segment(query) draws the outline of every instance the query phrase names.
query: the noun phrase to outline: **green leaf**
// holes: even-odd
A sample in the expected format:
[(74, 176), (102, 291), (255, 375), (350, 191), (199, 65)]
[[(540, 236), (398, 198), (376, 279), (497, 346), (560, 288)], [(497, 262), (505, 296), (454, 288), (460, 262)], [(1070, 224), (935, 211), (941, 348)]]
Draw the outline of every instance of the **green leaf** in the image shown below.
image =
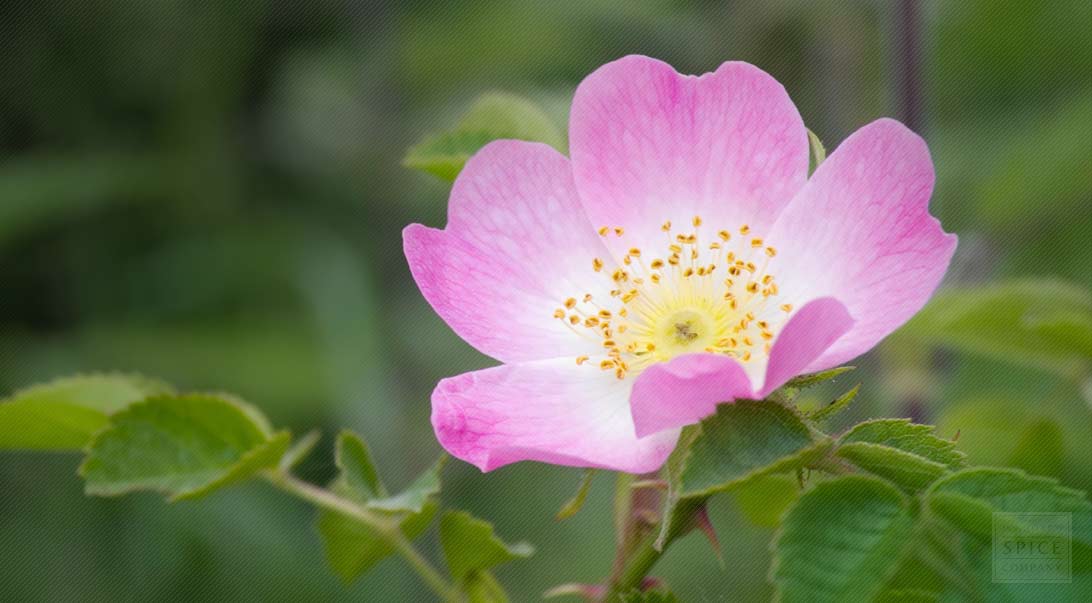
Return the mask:
[(818, 166), (825, 160), (826, 156), (825, 147), (815, 133), (808, 129), (807, 131), (810, 151), (809, 158), (809, 175), (813, 173)]
[[(332, 492), (361, 504), (370, 511), (396, 521), (404, 535), (411, 540), (421, 535), (428, 527), (439, 508), (435, 496), (440, 490), (440, 471), (444, 463), (445, 456), (423, 473), (404, 491), (392, 497), (388, 496), (376, 470), (366, 443), (352, 432), (343, 430), (338, 439), (335, 457), (340, 473), (331, 485)], [(318, 529), (323, 541), (327, 560), (334, 572), (345, 582), (350, 582), (396, 551), (372, 528), (346, 515), (323, 509), (318, 516)]]
[(953, 469), (962, 467), (965, 461), (965, 455), (956, 449), (956, 442), (936, 437), (933, 426), (912, 423), (909, 419), (879, 419), (864, 422), (855, 426), (839, 439), (841, 445), (858, 442), (882, 445), (916, 455)]
[(438, 494), (441, 488), (441, 472), (448, 458), (445, 454), (438, 459), (434, 465), (420, 475), (407, 488), (397, 495), (370, 501), (369, 506), (373, 508), (386, 511), (419, 513), (426, 505), (431, 498)]
[(826, 406), (812, 412), (807, 415), (809, 419), (815, 422), (820, 422), (824, 421), (846, 409), (849, 405), (856, 397), (860, 388), (860, 383), (846, 393), (841, 395)]
[[(446, 511), (440, 520), (440, 538), (443, 551), (451, 576), (464, 592), (468, 593), (473, 601), (506, 601), (503, 590), (487, 571), (491, 568), (506, 562), (530, 556), (534, 550), (528, 543), (506, 544), (495, 536), (492, 525), (463, 511)], [(474, 599), (475, 594), (480, 598)]]
[(786, 387), (797, 388), (804, 388), (816, 385), (831, 380), (838, 376), (853, 370), (857, 367), (851, 366), (842, 366), (815, 373), (801, 375), (791, 379), (786, 383)]
[(286, 433), (271, 434), (264, 420), (258, 420), (257, 411), (243, 402), (226, 397), (207, 394), (158, 395), (132, 405), (114, 415), (109, 426), (94, 438), (80, 472), (86, 481), (85, 491), (91, 495), (111, 496), (142, 490), (160, 491), (173, 500), (201, 496), (219, 487), (240, 481), (265, 468), (275, 466), (291, 441)]
[(169, 393), (172, 389), (164, 383), (136, 375), (114, 374), (91, 374), (64, 378), (22, 390), (0, 402), (0, 449), (67, 450), (79, 450), (85, 447), (94, 434), (107, 425), (109, 415), (151, 395)]
[(771, 573), (779, 600), (786, 602), (867, 601), (876, 596), (908, 550), (914, 528), (909, 502), (899, 490), (879, 479), (855, 474), (821, 483), (802, 497), (786, 516), (773, 545), (775, 556)]
[(733, 403), (719, 405), (716, 414), (703, 420), (700, 425), (700, 434), (695, 437), (682, 459), (682, 468), (675, 486), (680, 497), (700, 498), (730, 489), (751, 479), (767, 474), (787, 471), (800, 467), (821, 456), (830, 444), (829, 439), (809, 428), (795, 411), (775, 402), (740, 400)]
[(1052, 279), (1016, 281), (994, 285), (944, 291), (940, 293), (897, 334), (893, 341), (934, 344), (1007, 362), (1037, 368), (1077, 380), (1087, 377), (1092, 368), (1092, 293), (1076, 285)]
[(910, 490), (919, 490), (928, 486), (947, 471), (946, 466), (916, 455), (891, 447), (863, 442), (856, 442), (837, 447), (836, 455), (849, 461), (858, 467)]
[(800, 487), (797, 480), (794, 476), (782, 474), (773, 474), (754, 479), (732, 491), (737, 505), (745, 517), (755, 525), (766, 527), (775, 527), (779, 525), (782, 515), (800, 496)]
[(1019, 514), (1054, 513), (1068, 513), (1071, 517), (1071, 533), (1054, 533), (1092, 547), (1092, 505), (1082, 492), (1060, 486), (1055, 480), (1028, 475), (1018, 470), (994, 468), (974, 468), (960, 471), (938, 481), (927, 493), (927, 505), (932, 512), (965, 532), (987, 539), (991, 537), (995, 521), (1005, 521), (1009, 527), (1036, 533), (1040, 528), (1016, 516), (999, 516), (995, 513)]
[(516, 139), (546, 143), (564, 152), (564, 140), (556, 125), (535, 103), (522, 97), (502, 92), (492, 92), (481, 95), (455, 126), (450, 130), (430, 136), (408, 150), (403, 162), (406, 166), (428, 172), (446, 180), (454, 180), (469, 157), (490, 141), (501, 139)]
[(585, 501), (593, 479), (598, 470), (590, 468), (583, 471), (580, 484), (577, 491), (571, 499), (565, 503), (556, 516), (556, 520), (563, 520), (573, 516), (581, 509)]
[(339, 434), (336, 446), (335, 461), (347, 489), (365, 500), (387, 496), (386, 491), (380, 480), (368, 447), (357, 435), (350, 431), (344, 430)]

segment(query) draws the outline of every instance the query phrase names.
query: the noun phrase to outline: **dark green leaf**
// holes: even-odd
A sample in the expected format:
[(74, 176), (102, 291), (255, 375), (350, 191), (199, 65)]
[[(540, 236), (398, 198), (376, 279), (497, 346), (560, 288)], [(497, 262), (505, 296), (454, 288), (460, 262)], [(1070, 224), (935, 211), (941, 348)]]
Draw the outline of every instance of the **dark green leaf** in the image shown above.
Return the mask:
[(478, 519), (463, 511), (446, 511), (441, 519), (440, 530), (441, 543), (451, 575), (457, 581), (462, 581), (473, 572), (488, 569), (509, 561), (530, 556), (534, 550), (528, 543), (506, 544), (495, 536), (492, 525), (485, 521)]
[(1092, 547), (1092, 505), (1082, 492), (1060, 486), (1055, 480), (1028, 475), (1018, 470), (994, 468), (973, 468), (960, 471), (938, 481), (927, 493), (927, 504), (931, 511), (967, 533), (986, 539), (990, 538), (996, 521), (1004, 522), (1007, 527), (1033, 533), (1041, 529), (1036, 522), (1029, 523), (1027, 517), (1021, 518), (1019, 514), (1065, 513), (1071, 516), (1071, 533), (1057, 534)]
[(469, 157), (490, 141), (501, 139), (515, 139), (547, 143), (559, 150), (563, 150), (564, 141), (560, 131), (547, 115), (530, 100), (509, 93), (494, 92), (481, 95), (457, 124), (451, 130), (433, 135), (409, 149), (403, 161), (406, 166), (428, 172), (446, 180), (454, 180)]
[(962, 467), (966, 456), (956, 449), (955, 442), (937, 437), (932, 426), (912, 423), (909, 419), (879, 419), (864, 422), (855, 426), (839, 439), (840, 444), (861, 442), (882, 445), (904, 451), (954, 469)]
[[(380, 561), (394, 553), (394, 549), (370, 527), (342, 514), (324, 510), (320, 512), (318, 520), (318, 529), (322, 539), (327, 560), (334, 572), (347, 583), (355, 579), (373, 567)], [(412, 540), (421, 535), (429, 526), (439, 507), (435, 500), (429, 500), (419, 513), (399, 513), (379, 512), (391, 517), (401, 517), (399, 525), (406, 538)], [(334, 490), (347, 498), (349, 493), (335, 486)]]
[(804, 495), (785, 517), (782, 527), (774, 542), (775, 559), (771, 574), (780, 600), (785, 602), (868, 601), (877, 595), (887, 577), (894, 573), (901, 558), (907, 553), (914, 527), (908, 501), (898, 490), (879, 479), (865, 476), (847, 476), (821, 483)]
[(750, 479), (763, 475), (795, 469), (822, 455), (831, 443), (827, 438), (811, 430), (794, 410), (770, 401), (739, 400), (733, 403), (718, 406), (716, 414), (703, 420), (700, 425), (700, 433), (689, 446), (688, 452), (682, 458), (683, 466), (675, 486), (680, 497), (706, 497), (716, 492), (727, 490)]
[(732, 493), (740, 510), (746, 518), (756, 525), (767, 527), (775, 527), (780, 524), (781, 517), (800, 495), (800, 487), (795, 476), (783, 474), (773, 474), (754, 479), (734, 489)]
[(91, 374), (64, 378), (22, 390), (0, 402), (0, 449), (71, 450), (79, 450), (85, 447), (94, 434), (106, 426), (110, 415), (133, 403), (151, 395), (169, 393), (171, 388), (166, 384), (137, 375), (111, 374)]
[(88, 455), (80, 469), (88, 494), (110, 496), (141, 490), (160, 491), (172, 499), (191, 498), (205, 494), (216, 488), (242, 480), (263, 469), (276, 465), (290, 443), (287, 433), (271, 434), (267, 424), (253, 408), (240, 401), (221, 396), (202, 394), (176, 396), (166, 395), (155, 396), (130, 406), (114, 415), (108, 428), (98, 434), (90, 444)]
[(582, 474), (581, 481), (576, 493), (570, 500), (566, 502), (556, 515), (556, 519), (563, 520), (575, 515), (582, 507), (585, 501), (595, 474), (597, 469), (585, 469)]
[(837, 456), (846, 459), (858, 467), (910, 490), (919, 490), (928, 486), (947, 471), (946, 466), (896, 448), (864, 442), (857, 442), (839, 446), (836, 451)]

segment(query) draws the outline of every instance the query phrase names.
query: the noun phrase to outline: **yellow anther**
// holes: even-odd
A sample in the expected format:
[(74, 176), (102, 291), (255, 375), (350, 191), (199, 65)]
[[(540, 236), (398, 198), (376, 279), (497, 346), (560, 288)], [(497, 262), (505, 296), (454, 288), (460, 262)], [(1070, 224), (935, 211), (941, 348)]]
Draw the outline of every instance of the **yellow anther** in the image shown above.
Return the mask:
[(566, 308), (571, 309), (575, 307), (577, 302), (578, 301), (574, 298), (568, 298), (565, 302), (564, 304)]
[(672, 254), (668, 259), (668, 263), (674, 266), (679, 264), (680, 262), (680, 258), (678, 254)]
[(625, 308), (621, 308), (619, 311), (619, 316), (623, 318), (627, 316), (628, 310)]
[(695, 269), (687, 267), (683, 272), (683, 276), (685, 277), (689, 277), (693, 275), (694, 274), (694, 270)]
[(781, 310), (787, 313), (792, 311), (794, 305), (790, 304), (784, 304), (780, 306)]
[(697, 274), (700, 276), (705, 276), (705, 275), (707, 271), (706, 267), (699, 267), (697, 270)]
[(754, 282), (751, 282), (746, 285), (746, 289), (748, 292), (753, 294), (758, 292), (759, 288), (758, 283)]
[(722, 247), (720, 242), (713, 241), (709, 246), (709, 250), (718, 250)]
[(634, 289), (628, 292), (622, 296), (623, 303), (627, 303), (635, 299), (638, 295), (638, 290)]
[(602, 318), (606, 319), (610, 319), (612, 315), (610, 311), (603, 309), (598, 312), (598, 315)]
[(609, 231), (609, 227), (605, 226), (598, 228), (598, 232), (600, 236), (607, 236), (607, 235)]
[(749, 225), (745, 224), (739, 228), (739, 231), (741, 235), (745, 235), (749, 233), (750, 229)]
[(592, 262), (593, 269), (595, 272), (599, 272), (603, 269), (604, 264), (602, 260), (598, 258), (594, 258)]
[(619, 268), (614, 271), (611, 278), (616, 282), (622, 282), (628, 279), (628, 274), (624, 270)]
[(581, 320), (580, 317), (574, 314), (569, 316), (569, 320), (570, 324), (574, 325), (580, 324)]
[(591, 302), (593, 298), (592, 294), (588, 293), (584, 295), (583, 300), (586, 304), (587, 303)]
[(610, 339), (607, 339), (602, 342), (603, 347), (608, 348), (613, 348), (617, 345), (615, 341)]
[(650, 278), (652, 282), (657, 284), (660, 283), (661, 279), (661, 275), (659, 274), (652, 274)]
[(624, 369), (620, 367), (615, 370), (615, 374), (617, 379), (622, 380), (624, 379), (626, 373), (625, 369)]
[(759, 328), (764, 330), (768, 330), (769, 326), (767, 321), (759, 321), (756, 323)]
[(740, 275), (741, 271), (739, 267), (735, 265), (733, 265), (728, 267), (728, 273), (733, 276), (737, 276)]
[(554, 311), (553, 316), (555, 318), (560, 319), (564, 319), (566, 314), (564, 310), (559, 308)]
[(641, 252), (639, 248), (631, 248), (628, 252), (629, 255), (635, 257), (639, 257), (641, 256)]
[(599, 319), (594, 316), (585, 319), (584, 324), (585, 327), (591, 328), (595, 327), (599, 325)]
[(674, 254), (678, 254), (682, 252), (682, 247), (676, 244), (672, 244), (669, 246), (669, 250)]
[(665, 262), (661, 259), (655, 259), (651, 262), (650, 267), (653, 269), (659, 269), (663, 268)]
[(729, 347), (730, 345), (730, 339), (726, 338), (716, 341), (716, 347)]
[(631, 256), (627, 254), (627, 255), (624, 256), (623, 260), (623, 264), (628, 266), (632, 264), (632, 260)]
[(671, 229), (672, 224), (671, 221), (665, 221), (661, 227), (661, 229), (665, 232), (669, 232)]
[(614, 366), (614, 360), (602, 360), (599, 365), (601, 370), (611, 370)]
[(772, 280), (772, 276), (767, 274), (768, 275), (763, 276), (762, 281), (761, 279), (762, 284), (769, 284)]
[(763, 240), (760, 238), (753, 238), (751, 241), (751, 247), (754, 248), (761, 248), (763, 245)]
[(620, 227), (616, 227), (613, 229), (615, 234), (620, 237), (624, 234), (624, 228)]
[(726, 242), (730, 240), (731, 236), (730, 232), (726, 230), (719, 230), (718, 235), (722, 240)]
[(753, 342), (750, 338), (745, 336), (742, 340), (745, 346), (749, 346), (747, 347), (753, 346)]
[[(729, 278), (728, 278), (724, 280), (724, 285), (728, 288), (729, 288), (733, 287), (734, 283), (733, 279)], [(731, 293), (726, 293), (725, 297), (726, 299), (733, 296)]]
[(773, 338), (773, 334), (769, 331), (763, 330), (760, 334), (762, 338), (766, 340), (770, 340)]
[(702, 225), (702, 220), (700, 216), (694, 216), (693, 220), (692, 218), (692, 223), (694, 227), (698, 227)]
[(777, 250), (773, 247), (766, 247), (765, 252), (767, 256), (772, 258), (772, 257), (776, 256)]
[(756, 265), (752, 262), (747, 262), (745, 266), (746, 270), (750, 271), (748, 272), (754, 273), (757, 269)]
[(742, 356), (741, 359), (745, 362), (750, 361), (751, 359), (751, 352), (749, 351), (745, 351)]
[(589, 360), (589, 357), (585, 355), (581, 356), (576, 357), (576, 363), (579, 367), (585, 363)]

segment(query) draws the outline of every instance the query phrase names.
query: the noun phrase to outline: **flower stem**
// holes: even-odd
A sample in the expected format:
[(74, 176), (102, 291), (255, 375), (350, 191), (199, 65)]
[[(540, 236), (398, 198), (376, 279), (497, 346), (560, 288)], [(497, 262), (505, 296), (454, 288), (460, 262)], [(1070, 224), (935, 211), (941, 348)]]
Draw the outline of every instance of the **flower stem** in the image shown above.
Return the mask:
[(377, 535), (403, 557), (421, 578), (442, 601), (453, 603), (461, 603), (463, 598), (459, 590), (445, 579), (416, 549), (401, 531), (398, 522), (373, 512), (352, 501), (337, 495), (330, 491), (301, 480), (286, 472), (280, 471), (270, 471), (264, 474), (267, 481), (279, 489), (313, 504), (318, 507), (348, 516), (373, 529)]

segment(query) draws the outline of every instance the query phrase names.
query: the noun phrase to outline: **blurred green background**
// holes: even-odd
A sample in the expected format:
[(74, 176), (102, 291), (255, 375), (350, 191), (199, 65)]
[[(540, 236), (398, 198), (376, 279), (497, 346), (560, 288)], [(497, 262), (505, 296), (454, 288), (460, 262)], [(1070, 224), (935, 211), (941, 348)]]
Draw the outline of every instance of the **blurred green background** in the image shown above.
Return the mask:
[[(1038, 2), (878, 2), (484, 1), (379, 3), (332, 0), (309, 2), (47, 1), (4, 4), (0, 14), (0, 393), (77, 371), (122, 369), (157, 375), (185, 389), (236, 391), (298, 433), (320, 427), (326, 444), (302, 469), (308, 479), (328, 480), (330, 435), (348, 426), (371, 442), (388, 482), (397, 488), (440, 453), (429, 424), (429, 392), (441, 377), (494, 364), (452, 335), (417, 293), (402, 256), (400, 230), (409, 222), (443, 225), (448, 185), (399, 165), (405, 149), (427, 133), (451, 123), (480, 92), (499, 88), (540, 101), (564, 125), (571, 93), (582, 76), (628, 52), (655, 55), (687, 73), (701, 73), (733, 58), (757, 64), (785, 84), (810, 128), (832, 149), (854, 129), (884, 114), (905, 119), (929, 141), (940, 177), (931, 208), (961, 241), (946, 285), (981, 288), (1023, 277), (1049, 277), (1070, 283), (1083, 296), (1092, 283), (1092, 4), (1085, 0)], [(84, 498), (74, 456), (23, 453), (0, 455), (0, 601), (249, 600), (429, 600), (415, 578), (394, 558), (348, 587), (326, 570), (308, 507), (259, 484), (218, 494), (206, 501), (166, 506), (153, 494), (112, 500)], [(1092, 489), (1092, 395), (1085, 363), (1063, 369), (1013, 353), (973, 355), (900, 333), (863, 360), (837, 387), (865, 381), (853, 416), (912, 416), (960, 438), (972, 461), (1023, 467), (1083, 489)], [(580, 471), (525, 463), (487, 475), (456, 461), (446, 469), (444, 501), (495, 522), (502, 538), (534, 542), (537, 556), (497, 571), (516, 602), (534, 600), (558, 582), (595, 581), (608, 573), (612, 548), (609, 478), (598, 479), (584, 512), (560, 524), (552, 516), (575, 489)], [(731, 498), (720, 498), (711, 512), (727, 551), (723, 570), (698, 535), (677, 544), (657, 570), (685, 601), (766, 600), (769, 528), (748, 523)]]

